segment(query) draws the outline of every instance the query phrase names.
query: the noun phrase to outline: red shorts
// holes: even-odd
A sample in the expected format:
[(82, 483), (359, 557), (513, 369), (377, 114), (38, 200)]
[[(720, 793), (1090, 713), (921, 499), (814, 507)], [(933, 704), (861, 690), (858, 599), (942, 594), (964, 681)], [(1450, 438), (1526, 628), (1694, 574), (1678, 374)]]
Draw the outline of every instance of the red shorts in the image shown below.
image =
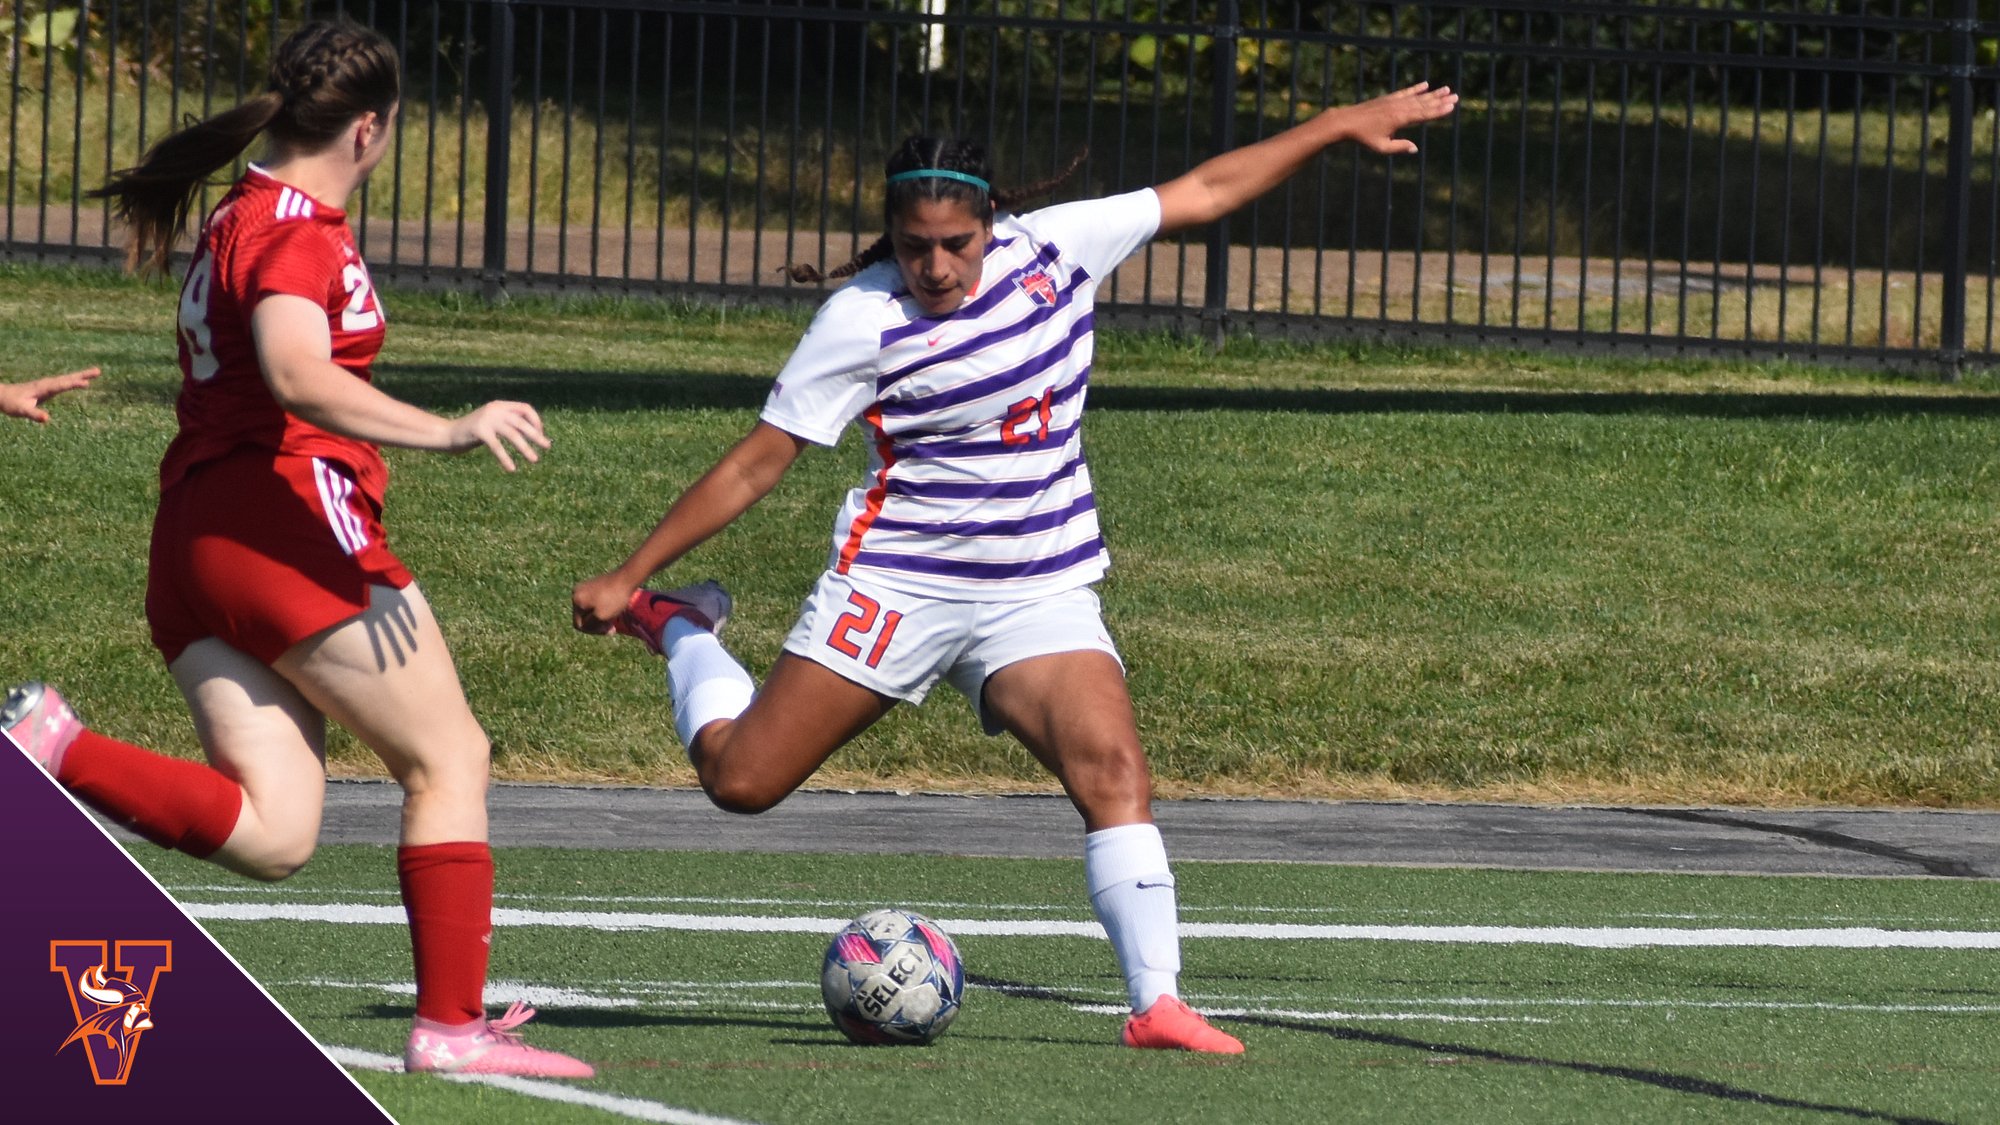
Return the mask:
[(269, 665), (297, 643), (366, 611), (371, 584), (403, 588), (414, 579), (387, 546), (378, 504), (355, 487), (352, 471), (337, 462), (246, 448), (198, 468), (162, 493), (151, 544), (146, 609), (154, 643), (170, 665), (193, 642), (213, 636)]

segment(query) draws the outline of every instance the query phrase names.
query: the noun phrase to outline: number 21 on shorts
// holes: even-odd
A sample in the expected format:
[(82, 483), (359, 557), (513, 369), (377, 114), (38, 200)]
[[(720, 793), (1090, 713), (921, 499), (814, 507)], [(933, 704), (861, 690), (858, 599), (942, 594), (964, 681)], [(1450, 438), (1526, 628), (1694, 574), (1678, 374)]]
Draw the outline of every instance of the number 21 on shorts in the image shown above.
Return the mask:
[(875, 637), (863, 662), (871, 669), (878, 667), (895, 632), (903, 617), (902, 612), (893, 610), (884, 612), (879, 602), (857, 591), (849, 591), (848, 601), (855, 608), (837, 618), (828, 636), (827, 646), (852, 659), (863, 660), (862, 644), (871, 634)]

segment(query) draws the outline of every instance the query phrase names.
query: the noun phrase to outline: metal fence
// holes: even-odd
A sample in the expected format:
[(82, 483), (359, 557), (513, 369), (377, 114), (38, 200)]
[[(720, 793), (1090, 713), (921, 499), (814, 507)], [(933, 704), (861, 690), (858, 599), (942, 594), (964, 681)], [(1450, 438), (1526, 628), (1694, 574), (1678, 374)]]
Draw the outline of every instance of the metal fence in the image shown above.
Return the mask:
[(385, 280), (507, 290), (550, 287), (812, 302), (823, 290), (789, 282), (783, 264), (843, 262), (880, 233), (881, 160), (907, 133), (984, 137), (1003, 182), (1039, 182), (1086, 154), (1054, 201), (1154, 184), (1323, 109), (1421, 79), (1464, 94), (1458, 114), (1416, 131), (1418, 155), (1390, 158), (1338, 147), (1256, 206), (1193, 236), (1156, 243), (1108, 281), (1099, 308), (1108, 321), (1280, 334), (1804, 357), (1953, 370), (1994, 361), (2000, 240), (1999, 22), (1985, 21), (1974, 1), (1617, 3), (1504, 0), (1339, 4), (1069, 0), (822, 0), (816, 3), (711, 3), (669, 0), (363, 0), (349, 3), (24, 0), (0, 8), (9, 76), (3, 257), (112, 261), (120, 233), (86, 192), (189, 114), (210, 114), (257, 90), (273, 44), (302, 19), (342, 11), (387, 33), (404, 51), (407, 91), (394, 151), (353, 210), (366, 256)]

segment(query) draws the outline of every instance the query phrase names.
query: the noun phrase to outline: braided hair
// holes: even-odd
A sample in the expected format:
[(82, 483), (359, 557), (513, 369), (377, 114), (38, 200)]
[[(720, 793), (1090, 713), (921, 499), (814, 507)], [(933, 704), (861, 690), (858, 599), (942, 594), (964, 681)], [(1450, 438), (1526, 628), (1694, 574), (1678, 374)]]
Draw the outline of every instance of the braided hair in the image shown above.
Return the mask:
[(164, 273), (172, 245), (184, 230), (196, 191), (212, 173), (234, 161), (259, 134), (267, 133), (280, 148), (314, 152), (335, 141), (350, 124), (369, 111), (386, 118), (400, 98), (400, 62), (395, 48), (382, 34), (344, 18), (307, 23), (287, 38), (276, 51), (262, 93), (206, 120), (195, 121), (155, 143), (133, 167), (114, 172), (90, 197), (112, 199), (115, 213), (128, 224), (127, 268)]
[[(990, 223), (997, 210), (1012, 210), (1022, 201), (1046, 195), (1071, 177), (1088, 154), (1081, 150), (1063, 170), (1054, 177), (1017, 188), (985, 187), (964, 180), (935, 176), (896, 180), (896, 174), (926, 169), (959, 173), (990, 185), (993, 177), (984, 147), (967, 139), (911, 136), (888, 159), (885, 166), (884, 226), (893, 226), (895, 218), (920, 201), (954, 201), (963, 204), (981, 223)], [(859, 255), (827, 272), (809, 264), (793, 264), (781, 268), (794, 282), (807, 283), (842, 280), (893, 255), (893, 245), (886, 232)]]

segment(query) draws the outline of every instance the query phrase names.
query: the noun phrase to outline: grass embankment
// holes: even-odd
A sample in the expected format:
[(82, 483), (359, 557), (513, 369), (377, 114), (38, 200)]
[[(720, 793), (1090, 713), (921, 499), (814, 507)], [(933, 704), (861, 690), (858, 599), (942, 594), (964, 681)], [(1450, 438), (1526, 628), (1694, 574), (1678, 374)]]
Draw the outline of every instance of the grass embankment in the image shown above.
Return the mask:
[[(1463, 58), (1436, 73), (1467, 94), (1456, 115), (1420, 130), (1422, 157), (1389, 161), (1348, 146), (1237, 215), (1229, 230), (1238, 247), (1296, 248), (1288, 275), (1272, 261), (1233, 287), (1237, 307), (1448, 324), (1899, 348), (1937, 347), (1943, 328), (1945, 106), (1813, 76), (1753, 106), (1746, 86), (1701, 83), (1700, 104), (1652, 106), (1644, 69), (1633, 76), (1633, 101), (1524, 99)], [(643, 249), (669, 233), (728, 230), (743, 239), (792, 230), (869, 238), (880, 207), (882, 146), (919, 126), (873, 118), (894, 101), (885, 88), (863, 97), (810, 66), (792, 81), (720, 90), (661, 63), (642, 38), (628, 35), (599, 63), (611, 84), (528, 80), (510, 114), (509, 221), (516, 232), (601, 229)], [(13, 105), (12, 231), (24, 239), (66, 239), (71, 208), (92, 232), (104, 205), (81, 195), (133, 161), (183, 113), (216, 111), (239, 97), (228, 74), (174, 88), (159, 67), (106, 80), (94, 55), (84, 76), (28, 58)], [(1054, 199), (1129, 190), (1176, 175), (1209, 155), (1207, 94), (1163, 76), (1160, 90), (1141, 82), (1123, 93), (1053, 82), (1031, 99), (998, 98), (949, 129), (989, 138), (1002, 184), (1040, 181), (1087, 148), (1090, 158)], [(392, 153), (357, 209), (372, 219), (440, 227), (418, 258), (458, 261), (478, 241), (487, 192), (485, 109), (458, 84), (413, 78)], [(1995, 256), (1992, 157), (2000, 132), (1985, 116), (1972, 128), (1969, 224), (1960, 234), (1976, 265), (1965, 300), (1966, 343), (1991, 351), (1995, 298), (1976, 264)], [(1240, 144), (1279, 131), (1323, 104), (1358, 99), (1368, 91), (1243, 91), (1233, 134)], [(950, 100), (908, 78), (899, 92), (910, 103)], [(1401, 255), (1420, 248), (1431, 256), (1417, 285)], [(431, 58), (412, 74), (456, 73), (449, 61)], [(1857, 110), (1818, 109), (1851, 97), (1864, 100)], [(1442, 251), (1460, 255), (1448, 278)]]
[[(1992, 456), (1993, 385), (1947, 387), (1801, 369), (1236, 345), (1220, 356), (1166, 339), (1104, 338), (1087, 430), (1115, 571), (1103, 588), (1162, 792), (1562, 800), (1998, 804), (2000, 476)], [(620, 559), (678, 491), (746, 430), (802, 323), (794, 317), (602, 302), (483, 307), (451, 297), (393, 294), (384, 386), (419, 405), (452, 412), (494, 396), (538, 403), (557, 445), (542, 464), (511, 478), (485, 458), (392, 454), (391, 539), (431, 594), (505, 777), (686, 783), (655, 663), (628, 642), (578, 636), (567, 627), (569, 584)], [(147, 641), (141, 605), (155, 466), (172, 426), (171, 291), (139, 282), (0, 266), (0, 349), (14, 378), (96, 363), (108, 370), (98, 387), (56, 402), (57, 424), (0, 428), (0, 677), (44, 677), (67, 687), (97, 727), (183, 754), (197, 751), (183, 707)], [(729, 641), (755, 672), (767, 667), (824, 555), (837, 498), (858, 479), (860, 451), (810, 453), (765, 503), (667, 578), (722, 577), (739, 597)], [(822, 784), (1017, 790), (1049, 784), (1012, 742), (985, 738), (947, 690), (921, 710), (903, 709), (834, 760)], [(367, 753), (336, 737), (335, 771), (373, 772)]]

